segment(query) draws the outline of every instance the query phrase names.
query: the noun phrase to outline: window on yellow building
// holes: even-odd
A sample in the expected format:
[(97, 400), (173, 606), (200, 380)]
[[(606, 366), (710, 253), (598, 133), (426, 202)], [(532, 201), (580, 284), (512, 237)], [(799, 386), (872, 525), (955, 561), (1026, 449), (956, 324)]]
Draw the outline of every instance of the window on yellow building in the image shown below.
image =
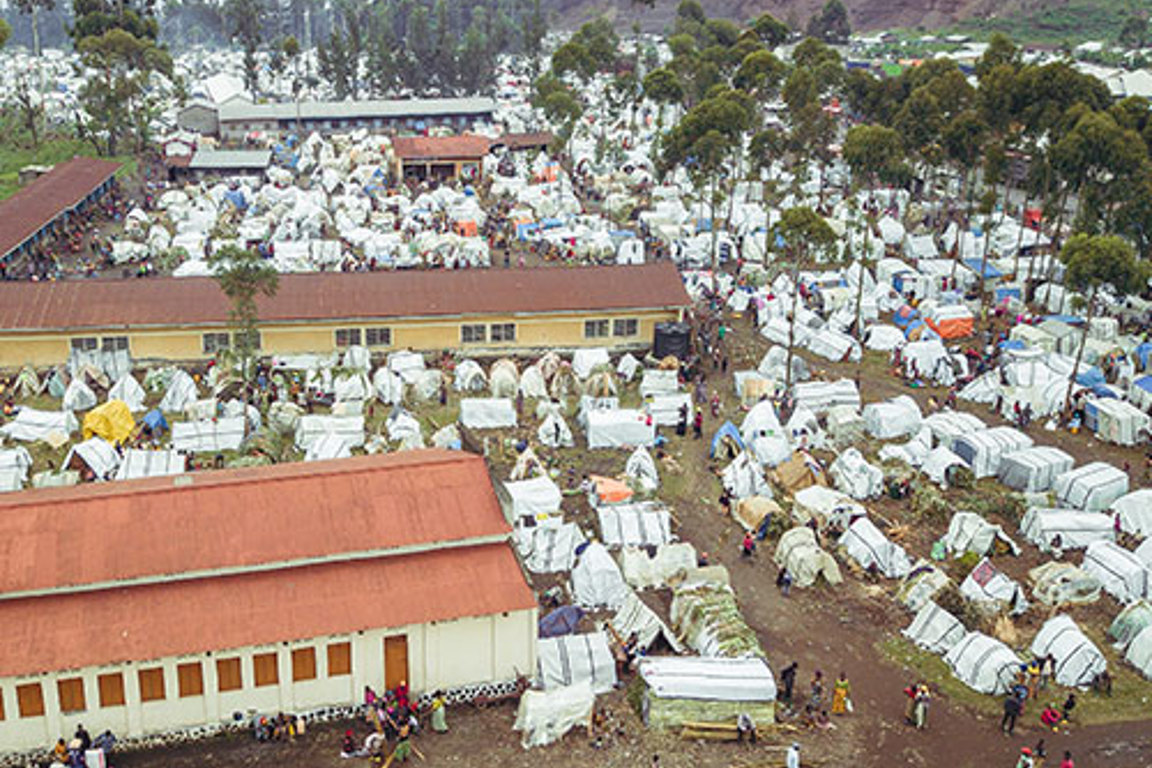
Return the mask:
[(61, 711), (67, 713), (84, 711), (86, 707), (83, 680), (82, 678), (57, 679), (58, 698)]
[(617, 319), (613, 321), (613, 336), (618, 337), (629, 337), (638, 335), (638, 319), (634, 318), (628, 318), (626, 319)]
[(586, 339), (605, 338), (609, 335), (609, 321), (605, 319), (603, 320), (593, 320), (585, 321), (584, 326), (584, 336)]
[(486, 341), (486, 326), (482, 324), (461, 325), (461, 343), (482, 343)]
[(128, 336), (112, 336), (101, 338), (101, 347), (102, 351), (106, 352), (125, 351), (129, 349)]
[(70, 347), (73, 351), (84, 352), (94, 351), (98, 349), (98, 339), (95, 337), (77, 337), (71, 339)]
[(365, 331), (365, 345), (369, 347), (378, 347), (391, 346), (392, 343), (391, 328), (367, 328)]
[(492, 342), (512, 342), (516, 340), (516, 325), (513, 323), (502, 323), (500, 324), (492, 324), (490, 327), (490, 337)]
[(357, 346), (361, 345), (361, 328), (343, 328), (335, 330), (335, 343), (337, 347), (344, 348), (351, 346)]
[(204, 354), (214, 354), (223, 350), (229, 349), (231, 345), (231, 339), (229, 333), (207, 333), (202, 335), (202, 348)]

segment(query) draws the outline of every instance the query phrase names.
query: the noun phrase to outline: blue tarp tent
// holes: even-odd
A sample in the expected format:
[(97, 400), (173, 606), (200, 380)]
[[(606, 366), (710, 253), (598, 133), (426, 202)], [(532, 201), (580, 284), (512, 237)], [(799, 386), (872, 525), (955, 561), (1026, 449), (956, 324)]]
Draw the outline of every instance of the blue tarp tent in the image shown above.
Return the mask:
[[(984, 263), (984, 275), (985, 279), (998, 279), (1003, 277), (1003, 273), (997, 269), (990, 263)], [(982, 259), (971, 258), (969, 259), (964, 259), (964, 264), (974, 271), (978, 276), (980, 273)]]
[(168, 430), (169, 426), (162, 412), (158, 409), (152, 409), (142, 418), (142, 423), (149, 427), (153, 433), (162, 432)]
[(995, 303), (1001, 303), (1010, 299), (1015, 299), (1020, 300), (1022, 297), (1021, 291), (1019, 287), (1008, 286), (1006, 287), (997, 287), (995, 291)]
[[(1099, 397), (1116, 397), (1111, 388), (1107, 386), (1104, 375), (1100, 369), (1096, 367), (1092, 367), (1087, 370), (1082, 372), (1076, 376), (1076, 383), (1081, 386), (1087, 388)], [(1089, 410), (1091, 407), (1091, 403), (1089, 403)], [(1095, 427), (1090, 427), (1094, 431)]]
[(1062, 322), (1069, 325), (1076, 326), (1083, 324), (1084, 320), (1080, 316), (1068, 315), (1053, 314), (1045, 316), (1044, 320), (1052, 320)]
[(743, 441), (738, 429), (733, 425), (731, 421), (726, 421), (715, 434), (711, 442), (710, 457), (715, 457), (718, 448), (725, 437), (731, 437), (742, 451), (745, 447)]
[(904, 305), (894, 312), (892, 316), (892, 322), (898, 327), (902, 329), (907, 329), (911, 322), (918, 318), (919, 314), (917, 310), (908, 305)]
[(1136, 379), (1133, 383), (1133, 388), (1139, 389), (1152, 395), (1152, 375), (1147, 375)]
[(999, 343), (999, 348), (1003, 350), (1023, 350), (1027, 347), (1023, 341), (1016, 339), (1009, 339)]
[(237, 210), (244, 211), (247, 207), (247, 203), (242, 189), (237, 188), (225, 191), (224, 198), (234, 206)]
[(565, 605), (556, 609), (539, 619), (538, 626), (538, 638), (547, 638), (565, 635), (573, 633), (584, 615), (584, 611), (579, 607), (571, 605)]
[(1144, 342), (1136, 347), (1134, 351), (1135, 355), (1138, 360), (1138, 367), (1142, 370), (1148, 369), (1149, 358), (1152, 357), (1152, 342)]
[(516, 230), (518, 239), (522, 241), (528, 240), (531, 236), (539, 234), (540, 228), (539, 224), (534, 222), (530, 222), (526, 223), (517, 224)]

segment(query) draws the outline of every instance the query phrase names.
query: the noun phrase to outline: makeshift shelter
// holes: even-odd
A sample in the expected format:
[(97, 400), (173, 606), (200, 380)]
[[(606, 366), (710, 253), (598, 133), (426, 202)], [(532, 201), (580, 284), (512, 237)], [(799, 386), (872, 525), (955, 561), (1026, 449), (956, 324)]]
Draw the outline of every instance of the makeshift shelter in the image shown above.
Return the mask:
[(1112, 622), (1107, 634), (1114, 640), (1117, 648), (1122, 649), (1126, 648), (1134, 638), (1138, 635), (1147, 627), (1152, 626), (1152, 603), (1144, 599), (1135, 601), (1124, 607)]
[(931, 652), (942, 655), (947, 653), (966, 636), (967, 631), (961, 622), (950, 613), (931, 600), (921, 606), (912, 622), (902, 633), (917, 645)]
[[(422, 427), (420, 423), (410, 412), (398, 405), (394, 405), (385, 421), (385, 430), (389, 441), (398, 441), (405, 445), (420, 445), (423, 440)], [(301, 426), (305, 425), (302, 416)], [(297, 443), (299, 443), (299, 430)]]
[(11, 449), (0, 449), (0, 474), (6, 478), (5, 486), (7, 490), (16, 490), (28, 479), (28, 475), (33, 463), (32, 457), (25, 448), (19, 446)]
[(705, 657), (741, 658), (765, 656), (756, 635), (746, 624), (737, 606), (733, 590), (726, 584), (709, 581), (692, 580), (684, 582), (674, 587), (670, 611), (672, 626), (688, 647)]
[(533, 365), (526, 367), (521, 376), (518, 384), (519, 392), (526, 398), (536, 398), (540, 399), (548, 397), (548, 388), (543, 374), (538, 366)]
[(1112, 398), (1100, 398), (1088, 401), (1085, 407), (1085, 423), (1088, 429), (1092, 430), (1101, 441), (1130, 446), (1147, 439), (1152, 428), (1152, 417), (1129, 402)]
[(514, 533), (514, 540), (525, 566), (534, 573), (561, 573), (571, 571), (576, 559), (576, 550), (587, 540), (576, 523), (565, 523), (558, 517), (535, 521), (531, 524), (518, 526)]
[(587, 379), (594, 369), (600, 366), (611, 366), (608, 350), (603, 347), (578, 349), (573, 353), (572, 370), (580, 380)]
[(1079, 628), (1071, 618), (1062, 614), (1048, 619), (1033, 640), (1030, 649), (1035, 658), (1044, 658), (1051, 654), (1055, 659), (1054, 677), (1057, 684), (1069, 687), (1080, 687), (1089, 685), (1101, 673), (1107, 670), (1107, 661), (1100, 651)]
[(161, 411), (167, 413), (182, 412), (199, 398), (196, 383), (189, 374), (182, 370), (176, 369), (169, 380), (163, 397), (158, 406)]
[(836, 406), (828, 410), (826, 417), (826, 433), (838, 446), (845, 447), (864, 439), (866, 424), (856, 408), (849, 406)]
[(108, 393), (109, 400), (119, 400), (124, 402), (132, 413), (143, 410), (146, 396), (145, 390), (131, 374), (125, 374), (113, 384)]
[(351, 456), (351, 448), (342, 436), (332, 433), (325, 433), (312, 442), (308, 447), (305, 454), (304, 461), (314, 461), (347, 458)]
[(576, 606), (570, 605), (563, 605), (553, 610), (539, 619), (537, 635), (541, 639), (556, 637), (575, 633), (580, 622), (586, 614), (583, 610)]
[(998, 469), (998, 477), (1001, 482), (1012, 489), (1027, 493), (1036, 493), (1048, 491), (1053, 485), (1057, 476), (1071, 470), (1075, 462), (1070, 455), (1060, 449), (1048, 446), (1033, 446), (1003, 456)]
[(973, 569), (960, 585), (959, 590), (964, 597), (979, 603), (990, 604), (998, 607), (1002, 606), (1008, 608), (1014, 615), (1023, 613), (1027, 608), (1027, 602), (1022, 589), (1018, 584), (996, 568), (986, 556)]
[(804, 406), (816, 414), (824, 413), (836, 406), (849, 406), (857, 410), (861, 408), (861, 397), (855, 382), (849, 379), (841, 379), (833, 382), (820, 381), (812, 382), (801, 382), (794, 385), (793, 391), (796, 407)]
[(1087, 546), (1081, 568), (1101, 581), (1104, 590), (1121, 603), (1129, 603), (1142, 598), (1150, 597), (1148, 589), (1149, 569), (1135, 554), (1111, 541), (1096, 541)]
[(922, 422), (930, 431), (932, 437), (938, 444), (951, 448), (958, 437), (988, 429), (983, 421), (974, 415), (965, 411), (945, 410), (927, 415)]
[(548, 414), (537, 430), (537, 438), (543, 445), (553, 448), (574, 446), (574, 440), (571, 430), (561, 415), (554, 411)]
[(920, 469), (931, 481), (941, 486), (946, 487), (954, 482), (955, 472), (958, 468), (967, 466), (962, 459), (948, 448), (942, 445), (931, 450), (921, 463)]
[(857, 499), (875, 498), (883, 492), (883, 470), (868, 463), (855, 447), (843, 451), (831, 465), (828, 473), (838, 489)]
[(639, 389), (641, 397), (645, 398), (655, 395), (668, 395), (677, 393), (680, 389), (678, 375), (678, 371), (674, 369), (649, 369), (643, 371)]
[(691, 414), (692, 410), (691, 396), (686, 393), (676, 393), (663, 395), (651, 395), (644, 400), (644, 410), (652, 419), (657, 426), (674, 426), (679, 422), (681, 412)]
[(958, 436), (952, 446), (952, 450), (967, 463), (977, 479), (994, 476), (998, 473), (1000, 464), (1004, 456), (1032, 446), (1034, 440), (1020, 431), (1008, 426), (998, 426), (981, 431)]
[(794, 586), (801, 588), (811, 587), (821, 575), (829, 585), (838, 585), (843, 581), (839, 568), (832, 556), (819, 547), (813, 530), (806, 526), (798, 526), (787, 531), (780, 537), (773, 560), (780, 568), (785, 568), (792, 577)]
[(1019, 555), (1019, 548), (1007, 535), (1001, 526), (990, 523), (976, 513), (961, 511), (954, 514), (950, 522), (948, 530), (942, 540), (947, 551), (957, 558), (969, 552), (984, 556), (992, 553), (996, 547), (1015, 555)]
[(652, 609), (647, 606), (634, 592), (630, 592), (625, 604), (620, 608), (609, 622), (612, 631), (618, 638), (629, 638), (634, 633), (637, 638), (637, 647), (642, 650), (648, 650), (661, 636), (674, 652), (681, 653), (683, 648), (674, 634)]
[(245, 420), (243, 416), (197, 421), (176, 422), (172, 429), (172, 447), (178, 451), (189, 452), (210, 452), (215, 453), (238, 450), (245, 436)]
[(513, 518), (526, 517), (538, 518), (559, 513), (562, 501), (561, 490), (546, 474), (529, 479), (504, 482), (504, 488), (511, 500), (511, 509)]
[(1125, 660), (1137, 669), (1145, 678), (1152, 679), (1152, 626), (1146, 627), (1130, 641), (1125, 653)]
[(663, 505), (655, 502), (638, 502), (640, 503), (606, 505), (599, 507), (597, 511), (602, 541), (609, 547), (631, 547), (656, 546), (672, 542), (671, 515)]
[(1021, 662), (1008, 646), (996, 639), (978, 632), (969, 632), (945, 654), (945, 660), (956, 678), (977, 692), (995, 695), (1006, 693), (1012, 686)]
[(659, 474), (655, 463), (647, 449), (642, 446), (638, 446), (629, 457), (625, 465), (624, 473), (642, 492), (651, 493), (659, 488)]
[(186, 461), (184, 456), (174, 450), (152, 450), (128, 449), (124, 453), (116, 474), (116, 480), (125, 480), (181, 474), (186, 471)]
[(95, 394), (85, 381), (79, 378), (74, 378), (69, 384), (62, 398), (62, 409), (70, 411), (84, 411), (95, 407), (98, 401)]
[(776, 685), (772, 671), (763, 658), (733, 659), (717, 658), (647, 657), (640, 661), (638, 672), (644, 684), (642, 703), (645, 725), (654, 728), (677, 728), (688, 722), (734, 722), (739, 715), (748, 715), (756, 725), (766, 726), (775, 722)]
[(515, 397), (519, 389), (519, 374), (515, 362), (507, 358), (496, 361), (491, 368), (489, 376), (489, 386), (492, 397), (509, 398)]
[(752, 496), (737, 500), (730, 505), (731, 516), (748, 531), (759, 531), (764, 523), (765, 519), (769, 518), (773, 515), (781, 515), (782, 511), (779, 505), (771, 499), (758, 496)]
[(574, 726), (590, 724), (595, 700), (595, 694), (589, 681), (585, 680), (577, 684), (540, 691), (528, 690), (521, 695), (513, 729), (522, 732), (521, 744), (525, 749), (547, 745), (559, 740)]
[(1056, 477), (1052, 488), (1057, 500), (1061, 505), (1087, 511), (1098, 511), (1107, 509), (1116, 501), (1127, 493), (1129, 488), (1129, 477), (1127, 473), (1105, 462), (1093, 462), (1071, 470)]
[(473, 359), (464, 359), (457, 364), (454, 371), (454, 390), (460, 392), (480, 393), (488, 388), (487, 376), (481, 366)]
[(773, 471), (773, 477), (787, 492), (794, 495), (798, 492), (812, 486), (827, 486), (828, 482), (823, 469), (818, 460), (806, 451), (795, 451), (788, 460), (778, 464)]
[(352, 448), (364, 446), (365, 437), (364, 427), (365, 421), (362, 415), (338, 416), (315, 414), (307, 414), (300, 418), (294, 437), (295, 446), (300, 450), (306, 451), (314, 441), (327, 434), (334, 434), (339, 436)]
[(617, 609), (624, 604), (628, 590), (618, 566), (603, 544), (591, 542), (584, 549), (571, 573), (572, 593), (577, 604), (588, 609), (606, 608)]
[(899, 461), (907, 464), (912, 467), (918, 467), (922, 466), (931, 452), (932, 437), (931, 432), (927, 427), (921, 427), (917, 433), (903, 444), (897, 444), (889, 443), (882, 446), (877, 454), (881, 461)]
[(928, 561), (922, 559), (917, 561), (897, 591), (897, 600), (910, 610), (917, 611), (936, 596), (939, 592), (953, 582), (945, 572)]
[(963, 305), (937, 305), (933, 310), (925, 315), (925, 322), (940, 338), (948, 340), (963, 338), (973, 334), (975, 318), (971, 311)]
[(693, 571), (697, 564), (696, 550), (690, 543), (681, 542), (643, 547), (625, 547), (621, 553), (621, 568), (626, 582), (635, 589), (659, 588), (667, 586), (674, 577), (682, 576)]
[(593, 475), (589, 478), (592, 484), (592, 489), (589, 495), (589, 501), (592, 506), (597, 507), (610, 504), (628, 503), (633, 497), (633, 491), (627, 484), (613, 478)]
[(20, 408), (13, 419), (0, 426), (0, 436), (16, 441), (31, 442), (42, 440), (63, 444), (68, 441), (68, 436), (80, 428), (77, 420), (71, 411), (40, 411), (26, 406)]
[(921, 411), (915, 400), (905, 394), (886, 401), (868, 404), (864, 408), (862, 414), (868, 433), (878, 439), (886, 440), (915, 434), (919, 430), (921, 422)]
[(1065, 550), (1083, 548), (1096, 541), (1112, 541), (1115, 537), (1112, 518), (1104, 514), (1071, 509), (1034, 507), (1026, 512), (1020, 523), (1020, 532), (1043, 552), (1061, 552)]
[[(474, 429), (502, 429), (517, 427), (517, 417), (513, 400), (506, 398), (465, 398), (460, 401), (460, 422), (463, 426)], [(570, 431), (567, 438), (571, 439)]]
[(537, 641), (537, 679), (545, 690), (587, 682), (596, 694), (606, 693), (614, 688), (617, 682), (615, 662), (606, 633), (593, 633), (542, 638)]
[(606, 448), (648, 446), (655, 444), (655, 425), (648, 416), (641, 411), (628, 409), (617, 409), (613, 410), (591, 410), (586, 413), (586, 433), (589, 449)]
[(865, 569), (875, 568), (878, 572), (888, 578), (901, 578), (908, 574), (911, 569), (911, 561), (903, 548), (887, 539), (879, 529), (866, 517), (860, 517), (851, 523), (839, 540), (839, 545), (845, 548), (846, 554)]
[(814, 517), (821, 528), (833, 527), (843, 529), (849, 527), (856, 519), (867, 516), (867, 511), (861, 504), (839, 491), (821, 486), (815, 485), (793, 493), (792, 517), (798, 523), (805, 524)]
[(616, 371), (617, 375), (625, 382), (631, 382), (637, 371), (641, 370), (641, 363), (630, 353), (625, 353), (620, 359), (617, 364)]
[(81, 463), (91, 471), (95, 480), (113, 480), (120, 461), (120, 456), (110, 443), (99, 437), (93, 437), (73, 446), (65, 457), (61, 467), (68, 469), (81, 470)]
[(771, 490), (758, 465), (751, 457), (747, 451), (743, 451), (721, 472), (721, 481), (724, 487), (734, 499), (741, 499), (753, 496), (771, 496)]
[(1032, 593), (1035, 598), (1046, 605), (1082, 604), (1094, 602), (1099, 599), (1102, 586), (1098, 579), (1082, 569), (1067, 562), (1050, 561), (1028, 571), (1029, 578), (1033, 584)]
[(83, 422), (82, 435), (85, 440), (97, 435), (112, 444), (123, 442), (132, 435), (135, 428), (135, 421), (127, 404), (119, 400), (110, 400), (97, 406), (86, 414)]
[(1152, 488), (1143, 488), (1131, 492), (1119, 498), (1112, 503), (1111, 509), (1118, 517), (1121, 530), (1127, 533), (1135, 534), (1147, 538), (1152, 538)]

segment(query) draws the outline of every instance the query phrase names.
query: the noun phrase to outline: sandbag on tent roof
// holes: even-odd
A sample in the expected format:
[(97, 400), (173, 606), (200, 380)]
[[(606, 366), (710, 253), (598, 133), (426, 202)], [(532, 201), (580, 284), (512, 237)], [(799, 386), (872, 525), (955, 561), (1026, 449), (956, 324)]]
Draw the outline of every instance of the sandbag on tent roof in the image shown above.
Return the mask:
[(1109, 628), (1108, 634), (1115, 642), (1117, 648), (1123, 649), (1148, 626), (1152, 626), (1152, 604), (1146, 600), (1140, 599), (1126, 606), (1115, 618)]
[(0, 426), (0, 435), (12, 440), (31, 442), (39, 440), (58, 441), (62, 444), (67, 442), (68, 436), (79, 428), (78, 421), (71, 411), (42, 411), (24, 406), (20, 409), (12, 420)]
[(1148, 538), (1152, 537), (1152, 488), (1143, 488), (1126, 494), (1113, 502), (1111, 506), (1112, 511), (1118, 516), (1121, 530), (1125, 532), (1139, 535)]
[(1001, 694), (1007, 692), (1015, 681), (1015, 676), (1021, 662), (1008, 646), (996, 639), (978, 632), (970, 632), (955, 644), (945, 655), (945, 660), (956, 678), (977, 692), (988, 694)]
[(1099, 440), (1129, 446), (1138, 444), (1142, 438), (1146, 438), (1152, 426), (1152, 418), (1131, 403), (1113, 398), (1102, 398), (1088, 401), (1085, 407), (1086, 426), (1093, 431)]
[(638, 672), (644, 684), (642, 708), (646, 725), (653, 728), (677, 728), (688, 722), (730, 722), (745, 714), (761, 727), (775, 722), (775, 701), (777, 690), (772, 671), (763, 658), (733, 659), (682, 657), (646, 657), (639, 663)]
[(237, 450), (243, 442), (245, 431), (245, 421), (242, 416), (206, 420), (174, 423), (172, 429), (172, 447), (177, 450), (188, 452), (218, 452), (228, 450)]
[(509, 359), (505, 358), (495, 362), (490, 370), (489, 379), (489, 386), (492, 396), (506, 398), (515, 397), (519, 388), (519, 374), (515, 362)]
[(986, 556), (976, 565), (960, 585), (959, 590), (961, 594), (971, 600), (981, 603), (1003, 604), (1009, 608), (1015, 616), (1027, 610), (1027, 602), (1022, 589), (1018, 584), (996, 568)]
[(1044, 658), (1050, 654), (1055, 658), (1055, 680), (1057, 684), (1070, 687), (1087, 686), (1108, 667), (1106, 660), (1097, 647), (1088, 639), (1071, 618), (1066, 615), (1057, 615), (1047, 620), (1033, 640), (1030, 649), (1035, 658)]
[(1087, 511), (1097, 511), (1106, 509), (1129, 491), (1129, 477), (1127, 473), (1105, 462), (1092, 462), (1057, 476), (1053, 485), (1053, 491), (1059, 503), (1066, 506)]
[(618, 566), (604, 545), (593, 541), (582, 552), (577, 563), (571, 572), (572, 592), (576, 602), (583, 607), (593, 609), (604, 607), (614, 609), (618, 608), (623, 604), (628, 590)]
[(125, 374), (113, 384), (108, 393), (109, 401), (116, 400), (123, 401), (132, 412), (137, 412), (143, 410), (146, 397), (145, 390), (131, 374)]
[(967, 635), (967, 631), (961, 622), (934, 602), (928, 600), (918, 611), (912, 622), (902, 633), (918, 646), (937, 654), (946, 654)]
[(558, 517), (551, 520), (544, 520), (535, 525), (521, 526), (516, 528), (514, 536), (518, 551), (527, 568), (534, 573), (557, 573), (571, 571), (576, 558), (576, 549), (587, 540), (579, 527), (574, 523), (562, 523)]
[(929, 415), (924, 418), (923, 423), (930, 431), (937, 443), (951, 448), (956, 438), (963, 435), (981, 431), (987, 428), (983, 421), (974, 415), (964, 411), (944, 410)]
[(112, 480), (120, 463), (120, 456), (110, 443), (99, 437), (93, 437), (73, 446), (62, 463), (63, 468), (81, 469), (77, 462), (81, 462), (90, 469), (97, 480)]
[(607, 636), (601, 632), (545, 638), (537, 640), (537, 677), (544, 689), (548, 690), (587, 681), (596, 694), (609, 692), (617, 683), (615, 662)]
[(484, 391), (488, 386), (487, 376), (481, 366), (475, 360), (465, 359), (455, 366), (453, 388), (459, 392), (471, 392), (476, 393)]
[(544, 446), (553, 448), (562, 447), (574, 447), (574, 440), (571, 430), (561, 415), (554, 411), (548, 414), (537, 429), (537, 438)]
[(823, 381), (798, 383), (794, 385), (794, 399), (797, 407), (802, 405), (817, 414), (823, 413), (836, 406), (850, 406), (856, 409), (861, 408), (861, 397), (855, 382), (849, 379), (841, 379), (833, 382), (827, 382)]
[(654, 492), (659, 486), (659, 476), (657, 467), (649, 452), (642, 446), (638, 446), (629, 457), (625, 465), (624, 473), (626, 477), (633, 481), (644, 492)]
[(154, 450), (128, 449), (124, 453), (116, 474), (116, 480), (125, 480), (181, 474), (186, 471), (186, 461), (184, 456), (174, 450)]
[(792, 516), (798, 523), (806, 524), (810, 518), (815, 518), (821, 528), (829, 526), (844, 529), (851, 525), (856, 519), (867, 515), (867, 511), (861, 504), (842, 492), (819, 485), (814, 485), (796, 492), (793, 496)]
[(74, 378), (69, 384), (63, 396), (61, 409), (71, 411), (83, 411), (93, 408), (98, 402), (97, 397), (89, 386), (81, 378)]
[(83, 423), (82, 434), (85, 440), (97, 435), (111, 443), (123, 442), (133, 433), (135, 426), (135, 421), (131, 414), (128, 405), (119, 400), (110, 400), (97, 406), (86, 414)]
[(158, 406), (161, 411), (166, 413), (181, 412), (198, 399), (198, 394), (195, 382), (189, 374), (182, 370), (177, 369), (173, 373), (171, 378), (168, 382), (165, 393)]
[(1087, 546), (1081, 567), (1087, 572), (1099, 579), (1105, 591), (1122, 603), (1128, 603), (1141, 598), (1149, 598), (1149, 569), (1135, 554), (1111, 541), (1097, 541)]
[(460, 401), (460, 423), (469, 428), (482, 429), (511, 428), (517, 426), (517, 417), (513, 401), (508, 398), (465, 398)]
[(603, 505), (597, 509), (602, 541), (609, 547), (626, 547), (668, 544), (672, 539), (670, 514), (663, 505), (653, 502), (641, 502), (630, 504)]
[(340, 436), (352, 448), (364, 446), (365, 437), (364, 428), (365, 421), (362, 415), (336, 416), (316, 414), (308, 414), (301, 417), (295, 433), (294, 443), (297, 448), (306, 451), (314, 441), (326, 434), (334, 434)]
[(919, 430), (921, 422), (921, 411), (914, 399), (906, 395), (901, 395), (889, 400), (866, 405), (863, 409), (862, 414), (869, 434), (879, 439), (891, 439), (914, 434)]
[(551, 515), (560, 512), (562, 496), (560, 489), (546, 474), (529, 479), (505, 482), (504, 487), (511, 499), (513, 517), (529, 516), (534, 517)]
[(637, 644), (640, 649), (647, 650), (659, 637), (663, 637), (673, 651), (680, 654), (685, 650), (675, 635), (651, 608), (646, 605), (634, 592), (630, 592), (625, 604), (620, 608), (609, 622), (610, 627), (617, 637), (627, 640), (634, 632), (637, 637)]
[(1125, 660), (1139, 670), (1144, 677), (1152, 680), (1152, 626), (1147, 626), (1131, 640), (1125, 653)]
[(820, 547), (816, 540), (815, 532), (807, 526), (799, 526), (786, 531), (780, 538), (774, 556), (774, 562), (779, 566), (786, 569), (792, 577), (794, 585), (800, 588), (810, 587), (821, 575), (831, 585), (841, 584), (843, 580), (834, 558)]
[(1033, 584), (1032, 593), (1035, 598), (1046, 605), (1082, 604), (1094, 602), (1099, 599), (1102, 587), (1098, 579), (1082, 569), (1067, 562), (1050, 561), (1030, 570), (1028, 575)]
[(883, 471), (867, 462), (856, 448), (849, 448), (838, 456), (829, 469), (828, 473), (837, 488), (856, 499), (864, 499), (878, 497), (883, 490)]
[(998, 472), (998, 479), (1005, 485), (1018, 491), (1032, 493), (1048, 491), (1052, 486), (1057, 476), (1071, 470), (1075, 463), (1073, 457), (1060, 449), (1049, 446), (1034, 446), (1002, 456)]
[(976, 513), (965, 511), (961, 511), (954, 514), (950, 522), (948, 530), (942, 540), (947, 551), (957, 558), (968, 552), (984, 555), (989, 554), (999, 541), (1012, 555), (1019, 555), (1019, 548), (1007, 535), (1001, 526), (992, 524)]
[(724, 488), (736, 499), (742, 499), (751, 496), (764, 496), (771, 497), (771, 490), (760, 468), (747, 451), (743, 451), (721, 472), (721, 480)]
[(1110, 516), (1096, 512), (1086, 512), (1072, 509), (1035, 507), (1029, 509), (1021, 520), (1020, 529), (1027, 539), (1043, 552), (1051, 552), (1083, 548), (1096, 541), (1112, 541), (1115, 537), (1113, 522)]
[(306, 451), (304, 461), (308, 462), (351, 457), (351, 448), (342, 436), (332, 433), (324, 433), (310, 443)]
[(580, 380), (587, 379), (594, 369), (603, 365), (610, 365), (608, 350), (603, 347), (578, 349), (573, 353), (572, 370)]
[(587, 725), (591, 719), (595, 696), (589, 681), (583, 681), (577, 684), (555, 688), (545, 691), (527, 690), (521, 696), (513, 729), (524, 732), (520, 743), (524, 749), (550, 744), (560, 739), (572, 728), (578, 725)]
[(955, 440), (951, 449), (966, 462), (977, 478), (991, 477), (997, 474), (1002, 458), (1006, 455), (1033, 446), (1033, 439), (1015, 428), (1004, 426), (997, 426), (982, 431), (959, 436)]
[(589, 448), (605, 448), (649, 446), (655, 444), (655, 425), (649, 422), (649, 417), (641, 411), (629, 409), (603, 410), (596, 409), (586, 412), (586, 434)]
[(866, 517), (860, 517), (853, 522), (840, 538), (839, 545), (845, 548), (848, 555), (866, 569), (875, 567), (881, 574), (889, 578), (903, 578), (911, 569), (911, 561), (903, 548), (886, 538), (880, 530)]
[(625, 547), (621, 553), (621, 567), (626, 582), (635, 589), (659, 588), (667, 586), (673, 577), (691, 572), (696, 568), (697, 562), (696, 550), (689, 542), (678, 542), (649, 547)]
[(544, 375), (538, 366), (534, 365), (526, 367), (518, 383), (519, 392), (526, 398), (544, 398), (548, 397), (548, 390)]
[(744, 658), (765, 655), (756, 635), (747, 625), (737, 605), (732, 588), (726, 584), (709, 581), (693, 580), (674, 586), (670, 612), (671, 624), (686, 645), (704, 657)]

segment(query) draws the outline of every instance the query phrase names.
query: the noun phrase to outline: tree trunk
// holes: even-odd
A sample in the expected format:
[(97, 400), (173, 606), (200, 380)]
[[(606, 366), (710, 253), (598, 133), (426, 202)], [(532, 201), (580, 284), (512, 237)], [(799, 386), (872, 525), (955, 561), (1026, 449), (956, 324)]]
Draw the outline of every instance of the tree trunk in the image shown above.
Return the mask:
[(799, 297), (799, 268), (800, 262), (799, 255), (794, 251), (794, 264), (792, 278), (792, 305), (789, 320), (789, 329), (786, 362), (785, 393), (790, 392), (792, 381), (792, 369), (791, 365), (794, 353), (794, 333)]
[(865, 272), (870, 254), (870, 222), (865, 211), (864, 220), (864, 248), (859, 261), (860, 267), (855, 305), (855, 324), (856, 338), (863, 343), (862, 310), (862, 297)]
[(1094, 287), (1089, 297), (1085, 321), (1083, 331), (1066, 392), (1062, 414), (1066, 424), (1070, 421), (1071, 416), (1070, 409), (1073, 390), (1077, 373), (1086, 345), (1090, 325), (1094, 312), (1094, 305), (1097, 294), (1098, 288)]
[[(33, 41), (33, 51), (34, 55), (38, 60), (41, 56), (41, 49), (39, 29), (39, 6), (37, 2), (33, 2), (31, 8), (31, 26)], [(40, 82), (41, 92), (43, 89), (43, 84)]]

